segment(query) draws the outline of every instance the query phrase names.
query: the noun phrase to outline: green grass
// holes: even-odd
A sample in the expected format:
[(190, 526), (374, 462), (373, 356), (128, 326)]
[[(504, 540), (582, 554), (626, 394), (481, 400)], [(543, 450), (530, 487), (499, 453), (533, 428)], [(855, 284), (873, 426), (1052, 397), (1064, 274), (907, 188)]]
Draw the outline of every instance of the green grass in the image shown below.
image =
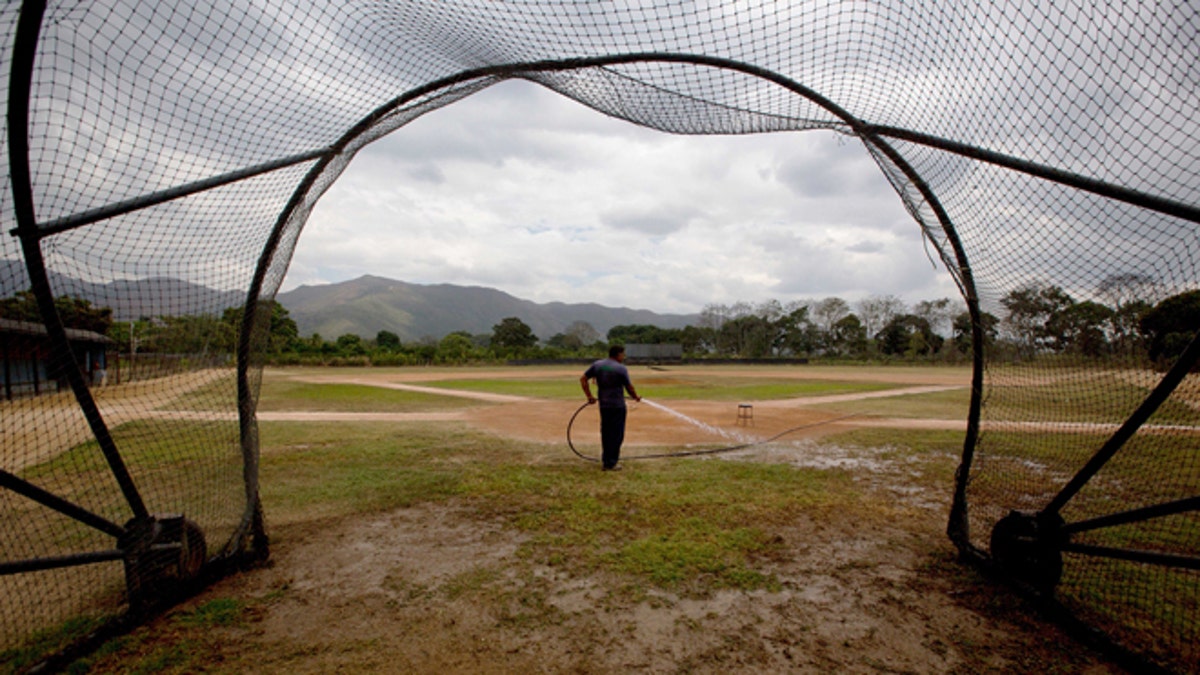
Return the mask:
[(385, 423), (338, 425), (315, 423), (300, 424), (265, 422), (260, 425), (262, 443), (261, 486), (265, 507), (276, 523), (380, 511), (421, 502), (436, 501), (456, 494), (461, 477), (453, 457), (460, 452), (482, 452), (485, 445), (480, 437), (424, 425), (398, 426)]
[(479, 405), (477, 401), (457, 397), (353, 384), (300, 382), (288, 380), (264, 379), (259, 400), (259, 411), (268, 411), (389, 412), (421, 412), (453, 410)]
[(111, 617), (93, 616), (81, 616), (67, 620), (52, 628), (35, 632), (27, 642), (21, 647), (0, 651), (0, 668), (5, 672), (23, 672), (36, 665), (50, 655), (63, 649), (101, 627)]
[(909, 394), (899, 396), (824, 404), (820, 405), (819, 409), (846, 414), (853, 413), (884, 417), (938, 419), (948, 419), (953, 420), (966, 419), (969, 408), (970, 390), (967, 386), (959, 389), (929, 393)]
[(236, 372), (229, 369), (207, 384), (185, 392), (159, 408), (167, 410), (208, 411), (224, 411), (236, 407), (237, 399), (237, 391)]
[[(639, 375), (635, 372), (631, 379), (639, 394), (653, 400), (705, 400), (720, 401), (765, 400), (866, 392), (892, 389), (902, 385), (872, 382), (829, 380), (803, 380), (776, 378), (723, 377), (716, 379), (699, 375), (660, 374), (656, 373)], [(422, 384), (432, 387), (553, 399), (571, 399), (580, 397), (579, 377), (556, 377), (552, 378), (474, 379), (441, 380)]]
[[(356, 384), (340, 383), (305, 382), (294, 378), (267, 375), (263, 377), (259, 396), (258, 411), (376, 412), (421, 412), (459, 409), (479, 404), (464, 398)], [(232, 372), (207, 384), (180, 395), (159, 409), (195, 411), (229, 411), (235, 409), (237, 397), (235, 376)]]
[(877, 506), (859, 502), (859, 492), (846, 472), (805, 470), (779, 465), (684, 460), (641, 464), (623, 474), (598, 474), (591, 465), (568, 464), (537, 467), (508, 465), (468, 476), (462, 490), (486, 510), (510, 515), (511, 523), (531, 535), (525, 553), (547, 564), (562, 564), (585, 570), (604, 569), (632, 575), (653, 586), (683, 590), (718, 587), (772, 588), (776, 580), (756, 567), (773, 546), (770, 532), (804, 513), (825, 512), (836, 507), (848, 508), (869, 518)]
[(484, 517), (499, 517), (531, 536), (523, 553), (542, 561), (586, 569), (602, 568), (633, 576), (651, 584), (683, 589), (704, 586), (769, 587), (775, 582), (754, 564), (772, 548), (770, 530), (807, 511), (836, 509), (876, 513), (881, 505), (859, 501), (859, 493), (847, 472), (804, 470), (782, 465), (702, 461), (648, 462), (621, 474), (603, 474), (563, 453), (547, 457), (547, 450), (468, 432), (455, 432), (434, 426), (414, 425), (401, 434), (390, 424), (365, 424), (337, 430), (318, 424), (263, 424), (263, 497), (274, 522), (343, 516), (456, 498), (466, 501)]
[[(463, 391), (468, 391), (540, 398), (561, 399), (581, 396), (580, 388), (577, 377), (530, 378), (496, 379), (463, 379), (441, 380), (419, 383), (424, 386)], [(580, 368), (580, 375), (584, 371)]]
[[(1065, 378), (1059, 382), (1048, 384), (1031, 383), (1018, 385), (994, 387), (988, 390), (984, 401), (986, 413), (990, 418), (1010, 420), (1052, 420), (1070, 422), (1120, 424), (1144, 401), (1150, 389), (1109, 378), (1099, 379)], [(1170, 399), (1163, 403), (1150, 419), (1148, 424), (1185, 425), (1200, 425), (1200, 412), (1180, 400)]]
[[(231, 421), (143, 420), (115, 426), (110, 432), (141, 498), (151, 512), (217, 515), (214, 500), (226, 505), (225, 518), (233, 518), (239, 508), (229, 502), (242, 497), (242, 462), (237, 423)], [(90, 441), (78, 445), (50, 460), (22, 471), (21, 477), (58, 496), (82, 505), (90, 511), (118, 524), (124, 523), (133, 515), (97, 442)], [(48, 530), (53, 551), (44, 551), (36, 555), (64, 553), (111, 546), (110, 537), (77, 521), (62, 517)], [(28, 510), (33, 502), (18, 502), (19, 508)]]
[[(217, 665), (212, 656), (220, 651), (220, 635), (213, 630), (243, 625), (247, 616), (252, 611), (251, 602), (232, 598), (219, 598), (205, 602), (194, 609), (171, 613), (167, 620), (168, 630), (176, 639), (163, 642), (142, 631), (111, 639), (94, 652), (70, 664), (64, 672), (82, 675), (92, 671), (97, 664), (117, 660), (120, 673), (134, 673), (141, 674), (199, 672), (211, 670)], [(11, 663), (18, 671), (22, 664)], [(0, 664), (6, 663), (1, 657)]]
[(207, 628), (240, 624), (246, 609), (246, 602), (235, 598), (218, 598), (205, 602), (193, 610), (178, 613), (173, 620), (180, 625), (195, 628)]
[(938, 490), (948, 493), (952, 490), (955, 471), (961, 459), (964, 434), (960, 431), (863, 428), (821, 437), (823, 442), (834, 446), (883, 449), (879, 459), (896, 461), (911, 467), (907, 480), (932, 490)]

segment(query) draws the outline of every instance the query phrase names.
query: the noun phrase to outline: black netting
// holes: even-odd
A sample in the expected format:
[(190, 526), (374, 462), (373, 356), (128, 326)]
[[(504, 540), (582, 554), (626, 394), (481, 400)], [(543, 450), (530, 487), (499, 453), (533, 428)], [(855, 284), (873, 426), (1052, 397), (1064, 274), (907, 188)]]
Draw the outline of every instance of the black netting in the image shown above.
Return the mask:
[[(309, 212), (360, 148), (420, 116), (508, 78), (526, 78), (609, 115), (675, 134), (731, 134), (829, 129), (859, 138), (883, 170), (975, 313), (978, 383), (949, 530), (964, 553), (998, 567), (1124, 644), (1172, 667), (1197, 665), (1197, 434), (1200, 399), (1184, 337), (1154, 364), (1139, 345), (1133, 307), (1196, 289), (1200, 188), (1200, 7), (1188, 2), (1046, 3), (742, 3), (700, 8), (691, 3), (405, 2), (134, 3), (108, 0), (0, 5), (0, 71), (9, 74), (4, 142), (9, 164), (0, 198), (0, 239), (0, 299), (31, 289), (39, 310), (33, 321), (3, 320), (4, 369), (0, 564), (2, 647), (21, 645), (38, 631), (68, 619), (112, 616), (196, 572), (193, 558), (214, 564), (261, 547), (254, 406), (269, 311)], [(1055, 290), (1109, 309), (1102, 355), (1089, 348), (1097, 323), (1084, 315), (1056, 334), (1071, 344), (1050, 344), (1033, 315), (1007, 326), (1017, 353), (991, 351), (989, 319), (1011, 315), (1013, 293)], [(113, 309), (113, 326), (100, 335), (47, 308), (68, 296)], [(1076, 489), (1071, 480), (1100, 451), (1113, 456)], [(151, 544), (173, 551), (166, 563), (145, 549)]]

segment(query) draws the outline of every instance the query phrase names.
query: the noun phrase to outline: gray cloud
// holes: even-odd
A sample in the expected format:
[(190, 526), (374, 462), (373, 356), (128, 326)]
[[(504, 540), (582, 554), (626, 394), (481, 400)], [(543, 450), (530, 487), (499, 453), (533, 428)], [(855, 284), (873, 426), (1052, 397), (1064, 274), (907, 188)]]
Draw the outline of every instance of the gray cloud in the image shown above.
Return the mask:
[(652, 236), (666, 235), (683, 229), (696, 217), (694, 209), (683, 207), (673, 207), (665, 205), (656, 205), (645, 209), (617, 208), (600, 213), (600, 221), (608, 227), (629, 230)]
[[(920, 231), (860, 144), (823, 131), (731, 137), (683, 137), (652, 132), (598, 114), (537, 86), (511, 81), (426, 116), (363, 151), (318, 205), (301, 240), (285, 286), (343, 280), (367, 273), (415, 282), (489, 285), (537, 301), (595, 302), (681, 312), (697, 311), (707, 304), (845, 294), (848, 299), (884, 289), (898, 295), (947, 294), (919, 244)], [(796, 167), (836, 177), (827, 190), (797, 190), (778, 179), (779, 167)]]

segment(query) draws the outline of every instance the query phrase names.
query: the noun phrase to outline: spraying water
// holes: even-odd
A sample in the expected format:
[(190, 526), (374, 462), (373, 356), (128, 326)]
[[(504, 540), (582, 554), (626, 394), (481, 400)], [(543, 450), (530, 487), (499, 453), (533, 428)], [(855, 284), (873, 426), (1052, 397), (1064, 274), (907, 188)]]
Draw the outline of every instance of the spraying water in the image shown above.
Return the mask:
[[(735, 440), (739, 443), (729, 447), (636, 456), (627, 459), (652, 459), (674, 457), (709, 455), (771, 443), (784, 436), (801, 430), (832, 423), (857, 416), (858, 412), (830, 419), (798, 426), (783, 431), (769, 438), (763, 439), (749, 438), (740, 434), (708, 425), (684, 414), (643, 398), (642, 402), (708, 432), (730, 440)], [(574, 445), (571, 439), (571, 430), (578, 415), (593, 403), (584, 403), (575, 412), (568, 423), (566, 433), (568, 445), (575, 454), (582, 459), (595, 462), (602, 461), (597, 457), (592, 457), (582, 454)]]
[(685, 414), (648, 399), (642, 397), (641, 402), (686, 422), (709, 433), (719, 436), (727, 440), (734, 441), (741, 444), (748, 444), (756, 442), (757, 438), (751, 437), (729, 430), (716, 427), (695, 419)]

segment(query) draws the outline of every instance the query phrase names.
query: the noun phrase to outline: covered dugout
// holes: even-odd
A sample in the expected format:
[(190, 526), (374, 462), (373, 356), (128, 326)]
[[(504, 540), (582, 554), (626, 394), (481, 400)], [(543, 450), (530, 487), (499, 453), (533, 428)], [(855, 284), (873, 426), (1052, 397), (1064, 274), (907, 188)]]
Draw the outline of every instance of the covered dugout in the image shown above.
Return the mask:
[[(42, 409), (14, 400), (2, 423), (26, 418), (37, 433), (5, 428), (5, 438), (29, 439), (0, 448), (0, 479), (6, 512), (0, 573), (4, 646), (23, 643), (45, 626), (101, 608), (115, 615), (166, 595), (179, 584), (238, 557), (266, 554), (258, 494), (256, 405), (267, 302), (275, 296), (312, 207), (360, 149), (413, 120), (511, 77), (537, 83), (611, 116), (673, 134), (728, 134), (832, 131), (862, 145), (894, 187), (933, 258), (946, 266), (969, 309), (974, 366), (973, 393), (947, 530), (964, 557), (987, 566), (1152, 662), (1189, 670), (1200, 668), (1198, 386), (1187, 374), (1200, 354), (1192, 334), (1159, 372), (1135, 351), (1089, 355), (1054, 349), (1029, 323), (1029, 353), (1015, 364), (990, 358), (986, 317), (1003, 316), (1009, 293), (1039, 284), (1085, 299), (1120, 304), (1139, 283), (1152, 282), (1157, 299), (1197, 288), (1200, 209), (1200, 6), (1182, 1), (944, 3), (935, 1), (733, 3), (377, 0), (362, 2), (268, 0), (220, 2), (32, 1), (0, 5), (6, 119), (3, 259), (21, 264), (0, 276), (0, 294), (33, 286), (56, 359), (75, 358), (52, 300), (84, 285), (153, 277), (184, 281), (144, 305), (174, 306), (168, 293), (189, 293), (189, 306), (220, 311), (220, 294), (236, 288), (244, 298), (235, 369), (212, 373), (188, 417), (136, 419), (137, 436), (104, 419), (80, 367), (63, 369), (78, 409)], [(25, 471), (32, 459), (83, 451), (63, 428), (86, 428), (107, 472)], [(157, 468), (125, 462), (147, 436), (166, 439)], [(186, 391), (165, 385), (144, 395), (170, 400)], [(114, 588), (123, 589), (122, 602), (103, 604)]]
[[(50, 358), (53, 352), (46, 328), (42, 324), (0, 318), (0, 380), (3, 384), (3, 397), (10, 401), (16, 396), (41, 394), (46, 391), (61, 391), (65, 378), (52, 367)], [(82, 368), (87, 382), (93, 386), (103, 385), (107, 381), (108, 347), (114, 342), (109, 338), (96, 332), (77, 329), (64, 329), (76, 363)]]

